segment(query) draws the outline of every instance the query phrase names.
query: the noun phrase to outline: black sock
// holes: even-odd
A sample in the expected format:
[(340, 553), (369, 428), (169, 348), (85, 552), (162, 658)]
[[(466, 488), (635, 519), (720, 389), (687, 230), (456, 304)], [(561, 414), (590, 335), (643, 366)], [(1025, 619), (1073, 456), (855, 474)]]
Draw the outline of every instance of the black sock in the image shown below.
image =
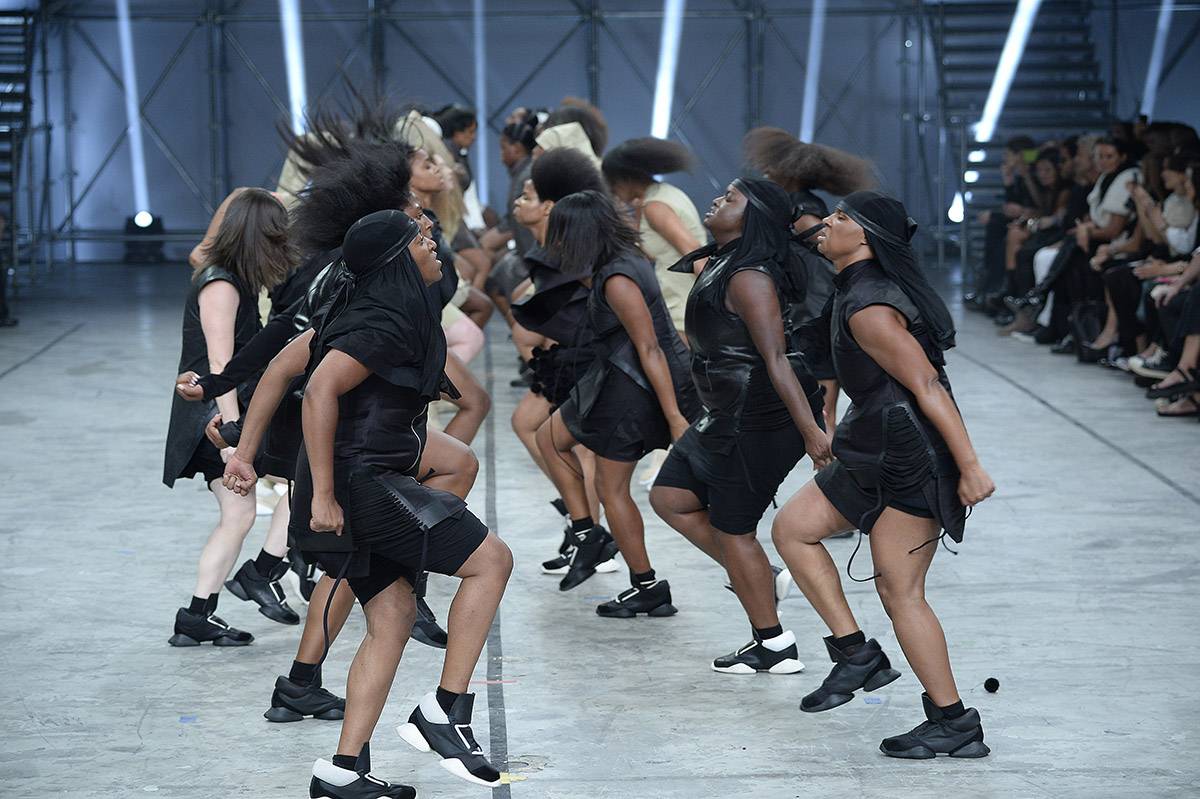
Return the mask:
[(294, 659), (289, 675), (291, 681), (305, 686), (320, 687), (321, 681), (320, 668), (319, 664), (309, 664)]
[(579, 519), (571, 519), (572, 532), (584, 532), (594, 527), (595, 523), (592, 518), (590, 516)]
[(436, 698), (439, 705), (445, 713), (449, 714), (455, 702), (461, 695), (447, 690), (439, 686), (436, 691)]
[(354, 771), (356, 770), (357, 760), (355, 756), (337, 754), (333, 756), (332, 761), (333, 765), (341, 768)]
[(192, 596), (188, 610), (194, 614), (204, 614), (205, 612), (208, 599), (204, 597)]
[(783, 634), (783, 629), (780, 623), (768, 628), (754, 628), (754, 637), (760, 642), (778, 637)]
[(862, 646), (866, 641), (864, 633), (860, 630), (849, 635), (840, 637), (835, 637), (833, 643), (836, 648), (845, 653), (850, 654), (852, 650)]
[(215, 613), (218, 604), (219, 596), (219, 592), (210, 594), (206, 602), (205, 608), (204, 612), (208, 615)]
[(636, 588), (642, 588), (647, 587), (654, 582), (656, 578), (654, 569), (651, 569), (644, 573), (638, 573), (630, 572), (631, 580), (631, 584)]
[(965, 713), (965, 709), (961, 699), (950, 705), (939, 708), (945, 718), (950, 719), (955, 719), (961, 716)]
[(266, 577), (282, 562), (283, 556), (274, 556), (262, 549), (254, 562), (255, 568), (261, 576)]

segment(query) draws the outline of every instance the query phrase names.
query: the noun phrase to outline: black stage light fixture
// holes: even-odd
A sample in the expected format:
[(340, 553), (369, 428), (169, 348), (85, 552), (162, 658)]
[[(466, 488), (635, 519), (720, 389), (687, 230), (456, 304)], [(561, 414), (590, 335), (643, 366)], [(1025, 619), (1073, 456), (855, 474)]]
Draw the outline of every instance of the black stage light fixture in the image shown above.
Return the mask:
[(153, 215), (147, 211), (140, 211), (133, 216), (125, 218), (124, 232), (126, 237), (124, 262), (131, 264), (156, 264), (165, 262), (164, 245), (162, 238), (164, 231), (162, 218)]

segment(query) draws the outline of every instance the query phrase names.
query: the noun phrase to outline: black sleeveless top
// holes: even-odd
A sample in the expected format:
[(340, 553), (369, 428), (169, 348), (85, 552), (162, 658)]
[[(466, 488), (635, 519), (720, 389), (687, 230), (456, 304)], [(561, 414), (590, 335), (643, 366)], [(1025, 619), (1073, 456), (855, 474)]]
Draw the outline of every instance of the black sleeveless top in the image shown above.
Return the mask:
[[(686, 331), (691, 348), (691, 368), (693, 378), (707, 417), (696, 426), (705, 437), (719, 437), (745, 430), (775, 429), (793, 423), (786, 406), (771, 383), (765, 363), (744, 321), (726, 305), (729, 282), (740, 271), (755, 271), (767, 275), (775, 285), (781, 311), (787, 307), (777, 281), (769, 269), (761, 265), (744, 265), (733, 267), (727, 254), (714, 257), (704, 268), (689, 293), (685, 314)], [(819, 391), (819, 386), (799, 359), (790, 359), (806, 395)]]
[(912, 419), (923, 434), (942, 475), (954, 472), (954, 467), (944, 440), (920, 410), (913, 395), (897, 380), (888, 373), (854, 340), (848, 321), (857, 312), (872, 305), (887, 305), (899, 311), (907, 320), (910, 331), (923, 347), (937, 371), (939, 381), (949, 394), (951, 389), (939, 352), (928, 338), (916, 307), (900, 287), (887, 276), (877, 262), (869, 260), (856, 263), (842, 270), (834, 279), (836, 290), (833, 300), (830, 327), (832, 359), (839, 383), (853, 403), (837, 427), (832, 444), (833, 455), (848, 469), (875, 469), (880, 465), (887, 449), (885, 414), (898, 403), (906, 403)]
[[(235, 274), (219, 266), (208, 266), (194, 278), (185, 302), (181, 337), (182, 341), (178, 372), (193, 371), (200, 375), (207, 375), (209, 371), (207, 344), (201, 324), (198, 299), (202, 288), (215, 281), (222, 280), (229, 282), (238, 290), (239, 302), (234, 325), (234, 353), (241, 349), (260, 328), (256, 297)], [(182, 473), (204, 436), (204, 426), (215, 412), (215, 401), (189, 402), (174, 394), (165, 451), (163, 481), (170, 488)]]

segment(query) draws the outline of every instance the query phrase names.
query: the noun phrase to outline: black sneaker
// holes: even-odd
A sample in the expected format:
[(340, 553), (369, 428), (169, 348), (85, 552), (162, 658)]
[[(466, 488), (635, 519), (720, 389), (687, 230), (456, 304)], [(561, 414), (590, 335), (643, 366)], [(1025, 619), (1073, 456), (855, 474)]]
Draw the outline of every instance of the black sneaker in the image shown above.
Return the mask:
[(230, 581), (224, 584), (230, 592), (243, 601), (253, 601), (258, 604), (260, 613), (273, 621), (289, 625), (298, 625), (300, 621), (299, 615), (287, 605), (286, 597), (278, 581), (286, 573), (288, 565), (282, 562), (273, 569), (269, 575), (264, 576), (260, 574), (253, 560), (247, 560)]
[(1039, 345), (1049, 345), (1055, 343), (1058, 339), (1054, 332), (1053, 328), (1039, 325), (1034, 334), (1034, 342)]
[(222, 647), (245, 646), (251, 643), (254, 639), (252, 634), (231, 627), (214, 614), (192, 613), (189, 609), (181, 607), (177, 612), (174, 629), (174, 635), (167, 641), (170, 645), (178, 647), (188, 647), (197, 646), (205, 642), (212, 642), (213, 645)]
[(859, 690), (873, 691), (898, 679), (901, 673), (891, 668), (890, 662), (875, 639), (871, 639), (850, 653), (837, 649), (831, 636), (824, 639), (834, 667), (818, 689), (803, 698), (800, 707), (804, 712), (822, 712), (850, 702), (853, 698), (853, 692)]
[(759, 673), (782, 674), (795, 674), (804, 670), (804, 664), (799, 661), (794, 635), (791, 631), (785, 631), (782, 635), (768, 641), (753, 640), (735, 652), (715, 659), (712, 663), (713, 671), (729, 674), (750, 674)]
[(574, 540), (567, 572), (560, 582), (560, 590), (565, 591), (573, 589), (594, 575), (610, 540), (606, 530), (597, 525), (585, 531), (572, 533)]
[[(790, 573), (787, 569), (774, 565), (770, 565), (774, 576), (774, 590), (775, 602), (777, 606), (790, 594), (792, 586), (794, 582)], [(725, 589), (736, 594), (731, 582), (726, 581), (725, 585)]]
[(635, 586), (623, 592), (613, 599), (598, 606), (596, 610), (598, 615), (610, 618), (633, 618), (639, 614), (655, 617), (667, 617), (677, 614), (677, 609), (672, 605), (669, 583), (665, 580), (656, 580), (648, 586)]
[(963, 758), (982, 758), (990, 754), (990, 749), (984, 742), (984, 735), (979, 714), (975, 708), (968, 708), (965, 713), (954, 719), (948, 719), (924, 692), (922, 699), (927, 720), (905, 734), (884, 739), (879, 748), (886, 756), (907, 759), (931, 759), (940, 754)]
[[(566, 575), (569, 569), (573, 550), (572, 543), (574, 539), (569, 521), (564, 530), (564, 539), (557, 556), (540, 564), (542, 573), (549, 575)], [(615, 559), (620, 552), (611, 535), (603, 525), (596, 525), (605, 538), (605, 546), (601, 553), (601, 561), (594, 566), (597, 573), (610, 573), (620, 570), (620, 565)]]
[(310, 783), (309, 794), (310, 799), (416, 799), (416, 789), (407, 785), (392, 784), (377, 778), (368, 771), (361, 772), (340, 768), (323, 759), (318, 759), (313, 765), (313, 775)]
[(429, 607), (424, 598), (419, 596), (416, 600), (416, 615), (411, 634), (413, 638), (421, 643), (434, 648), (445, 649), (448, 641), (448, 636), (446, 632), (439, 624), (433, 612)]
[(264, 713), (264, 718), (271, 722), (282, 723), (300, 721), (307, 717), (323, 720), (340, 720), (344, 718), (345, 700), (318, 686), (298, 684), (284, 675), (277, 678), (271, 700), (271, 708)]
[(474, 698), (474, 694), (461, 694), (447, 715), (438, 703), (434, 692), (425, 695), (409, 717), (409, 721), (396, 729), (403, 740), (422, 752), (434, 752), (442, 757), (440, 765), (452, 774), (468, 782), (488, 787), (501, 785), (500, 774), (487, 759), (480, 745), (475, 741), (470, 724)]
[(290, 569), (295, 573), (299, 582), (299, 591), (305, 603), (310, 601), (317, 582), (317, 564), (306, 562), (298, 549), (294, 546), (289, 548), (287, 555)]

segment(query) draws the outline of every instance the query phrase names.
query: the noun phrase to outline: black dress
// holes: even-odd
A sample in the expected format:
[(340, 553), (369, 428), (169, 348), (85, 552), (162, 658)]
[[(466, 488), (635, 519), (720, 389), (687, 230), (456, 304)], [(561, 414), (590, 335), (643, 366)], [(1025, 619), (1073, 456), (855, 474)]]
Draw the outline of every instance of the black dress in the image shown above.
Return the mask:
[[(207, 481), (219, 477), (223, 471), (219, 454), (204, 435), (204, 427), (216, 411), (215, 400), (190, 402), (174, 395), (165, 449), (163, 481), (170, 488), (177, 479), (192, 477), (203, 472)], [(218, 266), (209, 266), (195, 276), (186, 299), (182, 325), (182, 344), (178, 372), (192, 371), (205, 376), (209, 370), (207, 346), (201, 323), (198, 298), (202, 289), (212, 282), (222, 280), (231, 283), (238, 291), (239, 301), (234, 328), (234, 353), (240, 350), (260, 328), (256, 298), (246, 285), (230, 271)], [(242, 400), (248, 401), (248, 391), (253, 387), (248, 383), (241, 383)]]
[(596, 270), (587, 302), (588, 319), (594, 334), (592, 363), (571, 391), (570, 398), (561, 406), (562, 420), (576, 440), (597, 455), (612, 460), (629, 462), (636, 461), (652, 450), (667, 448), (671, 443), (670, 429), (651, 385), (642, 368), (635, 346), (605, 297), (605, 284), (612, 277), (622, 275), (634, 281), (639, 288), (650, 312), (658, 342), (669, 368), (680, 412), (690, 421), (698, 415), (700, 406), (690, 374), (688, 350), (674, 328), (651, 263), (640, 255), (631, 253), (622, 256)]
[(943, 438), (919, 409), (914, 396), (868, 355), (854, 339), (848, 321), (857, 312), (873, 305), (887, 305), (899, 311), (936, 369), (941, 386), (951, 393), (940, 350), (930, 341), (915, 305), (894, 281), (887, 276), (877, 262), (868, 260), (848, 266), (835, 277), (836, 291), (827, 320), (834, 367), (839, 383), (853, 402), (838, 427), (831, 446), (836, 460), (817, 475), (817, 484), (838, 511), (867, 534), (886, 505), (914, 515), (937, 519), (940, 525), (956, 542), (962, 539), (966, 513), (957, 497), (958, 469)]
[[(691, 349), (691, 372), (705, 412), (676, 443), (656, 479), (655, 485), (691, 490), (709, 510), (711, 522), (716, 529), (733, 534), (753, 533), (783, 480), (806, 452), (803, 437), (771, 382), (766, 366), (744, 321), (726, 305), (729, 283), (737, 273), (749, 270), (767, 275), (775, 283), (781, 309), (787, 309), (778, 281), (765, 265), (732, 264), (729, 253), (715, 256), (702, 271), (689, 294), (685, 314), (686, 331)], [(788, 359), (820, 425), (823, 402), (822, 390), (797, 352)]]

